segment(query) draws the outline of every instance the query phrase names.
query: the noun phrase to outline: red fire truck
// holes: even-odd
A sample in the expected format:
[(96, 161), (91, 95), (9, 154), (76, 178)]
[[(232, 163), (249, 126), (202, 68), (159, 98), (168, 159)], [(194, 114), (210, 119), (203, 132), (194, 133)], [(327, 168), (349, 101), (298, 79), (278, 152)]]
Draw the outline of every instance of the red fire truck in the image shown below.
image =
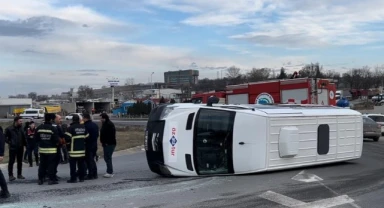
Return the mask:
[(226, 97), (227, 104), (253, 104), (284, 103), (309, 104), (332, 105), (336, 104), (335, 92), (336, 90), (335, 82), (334, 84), (331, 79), (300, 78), (299, 78), (294, 79), (280, 80), (273, 80), (269, 81), (227, 86)]
[(226, 102), (226, 92), (224, 91), (209, 91), (211, 92), (200, 93), (192, 95), (192, 102), (195, 103), (207, 103), (208, 99), (210, 96), (214, 95), (219, 98), (219, 103), (225, 104)]
[(209, 96), (214, 95), (220, 99), (220, 103), (235, 104), (270, 104), (274, 103), (309, 104), (332, 105), (336, 105), (336, 95), (335, 97), (336, 88), (335, 83), (330, 79), (300, 78), (295, 78), (297, 79), (274, 80), (236, 85), (229, 85), (226, 92), (217, 92), (213, 91), (205, 93), (197, 94), (193, 95), (192, 100), (199, 100), (199, 102), (206, 103)]

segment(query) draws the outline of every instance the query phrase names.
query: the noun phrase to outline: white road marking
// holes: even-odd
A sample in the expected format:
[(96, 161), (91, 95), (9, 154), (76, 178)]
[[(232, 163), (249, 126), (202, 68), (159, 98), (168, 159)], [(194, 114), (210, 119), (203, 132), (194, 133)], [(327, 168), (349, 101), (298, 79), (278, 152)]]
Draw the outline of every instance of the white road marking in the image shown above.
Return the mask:
[[(318, 183), (330, 191), (336, 195), (340, 195), (338, 193), (329, 187), (327, 186), (323, 183), (319, 181), (318, 182)], [(360, 206), (353, 202), (351, 202), (350, 205), (356, 208), (362, 208)]]
[(289, 197), (276, 193), (272, 191), (268, 191), (259, 196), (261, 197), (268, 200), (275, 202), (288, 207), (293, 207), (296, 205), (305, 205), (306, 203)]
[(310, 173), (306, 173), (304, 170), (302, 171), (292, 178), (290, 179), (302, 182), (304, 182), (308, 183), (313, 182), (322, 181), (323, 179), (316, 175)]
[[(324, 180), (323, 179), (316, 175), (309, 173), (308, 173), (303, 170), (291, 179), (296, 180), (298, 180), (297, 181), (309, 183), (312, 182), (316, 182), (318, 183), (333, 193), (333, 194), (338, 195), (340, 195), (339, 194), (324, 184), (325, 183), (320, 182)], [(355, 203), (350, 203), (353, 207), (358, 208), (362, 208), (359, 206)]]
[(330, 198), (320, 200), (308, 203), (298, 200), (279, 194), (272, 191), (268, 191), (260, 195), (260, 197), (291, 208), (329, 208), (341, 205), (353, 203), (355, 201), (346, 195)]
[(329, 198), (305, 204), (306, 205), (295, 206), (295, 208), (329, 208), (341, 205), (348, 204), (353, 202), (355, 201), (346, 195), (342, 195), (342, 196), (335, 197), (333, 198)]

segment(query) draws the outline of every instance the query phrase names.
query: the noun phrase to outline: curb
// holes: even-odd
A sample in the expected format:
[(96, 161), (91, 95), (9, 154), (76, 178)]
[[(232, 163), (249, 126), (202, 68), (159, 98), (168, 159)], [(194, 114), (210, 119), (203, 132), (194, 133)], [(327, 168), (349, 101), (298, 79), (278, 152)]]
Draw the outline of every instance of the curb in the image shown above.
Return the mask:
[[(140, 145), (140, 146), (133, 147), (128, 149), (116, 151), (114, 152), (112, 157), (116, 157), (120, 156), (133, 154), (136, 153), (143, 151), (144, 151), (144, 145)], [(0, 164), (0, 168), (6, 168), (8, 167), (8, 163), (3, 163), (5, 164)], [(29, 164), (24, 163), (24, 161), (22, 162), (23, 166), (21, 167), (29, 167)], [(103, 159), (103, 157), (100, 157), (100, 159)]]

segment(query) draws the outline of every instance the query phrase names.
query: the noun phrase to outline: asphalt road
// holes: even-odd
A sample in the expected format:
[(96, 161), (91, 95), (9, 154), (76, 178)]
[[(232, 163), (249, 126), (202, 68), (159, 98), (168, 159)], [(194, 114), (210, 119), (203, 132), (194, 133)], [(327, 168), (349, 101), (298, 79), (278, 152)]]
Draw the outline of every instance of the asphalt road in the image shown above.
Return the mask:
[[(86, 207), (101, 208), (168, 207), (189, 207), (193, 208), (208, 207), (223, 207), (252, 208), (275, 207), (279, 208), (296, 207), (302, 208), (307, 207), (314, 208), (337, 207), (342, 208), (353, 207), (382, 208), (384, 203), (384, 146), (384, 137), (380, 142), (364, 141), (363, 155), (361, 159), (353, 161), (302, 169), (295, 169), (268, 173), (238, 176), (174, 178), (163, 178), (149, 171), (143, 151), (126, 155), (114, 157), (115, 177), (110, 179), (100, 178), (96, 180), (75, 184), (67, 184), (64, 180), (68, 180), (69, 174), (68, 165), (60, 165), (59, 174), (63, 178), (59, 185), (51, 186), (45, 185), (37, 186), (37, 167), (25, 168), (24, 173), (26, 180), (17, 180), (9, 184), (10, 189), (13, 194), (11, 198), (0, 202), (0, 208), (22, 207), (27, 208), (49, 208), (67, 207), (82, 208)], [(105, 170), (104, 160), (98, 160), (99, 174), (103, 174)]]
[[(111, 120), (117, 125), (137, 126), (145, 126), (147, 124), (147, 120), (139, 120), (117, 119), (112, 118)], [(9, 122), (13, 120), (11, 119), (6, 119), (2, 118), (1, 120), (0, 118), (0, 122)], [(92, 121), (96, 122), (100, 122), (100, 120), (99, 119), (95, 119)], [(34, 120), (40, 122), (43, 120), (41, 119), (36, 119)], [(62, 120), (65, 121), (65, 119)]]

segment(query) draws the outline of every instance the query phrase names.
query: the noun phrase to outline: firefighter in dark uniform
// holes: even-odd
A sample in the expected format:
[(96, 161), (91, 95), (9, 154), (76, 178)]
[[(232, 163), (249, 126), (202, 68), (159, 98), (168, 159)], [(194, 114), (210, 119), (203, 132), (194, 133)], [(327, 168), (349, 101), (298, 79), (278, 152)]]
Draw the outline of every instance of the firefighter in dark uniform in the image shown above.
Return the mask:
[(49, 181), (48, 182), (49, 185), (58, 184), (58, 183), (55, 179), (55, 161), (57, 153), (57, 147), (59, 140), (59, 135), (57, 129), (52, 125), (55, 118), (55, 114), (49, 113), (45, 113), (44, 123), (37, 127), (36, 132), (34, 136), (35, 140), (38, 144), (40, 157), (40, 162), (38, 172), (38, 184), (41, 185), (44, 183), (45, 176), (48, 172)]
[[(69, 152), (70, 174), (71, 178), (66, 182), (71, 183), (77, 183), (77, 175), (80, 182), (84, 182), (85, 174), (85, 139), (89, 136), (84, 124), (80, 124), (80, 119), (78, 115), (73, 115), (72, 122), (67, 130), (65, 134), (65, 138)], [(78, 169), (78, 175), (76, 170), (76, 165)]]

